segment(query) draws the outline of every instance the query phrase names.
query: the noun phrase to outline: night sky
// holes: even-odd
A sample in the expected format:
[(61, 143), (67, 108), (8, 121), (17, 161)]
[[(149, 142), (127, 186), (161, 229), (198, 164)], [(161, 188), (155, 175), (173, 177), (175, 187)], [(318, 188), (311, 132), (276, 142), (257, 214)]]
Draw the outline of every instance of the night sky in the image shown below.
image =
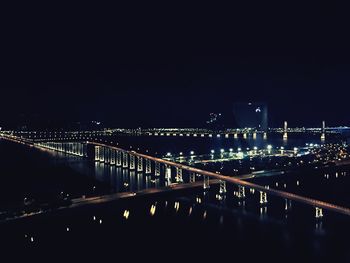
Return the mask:
[(64, 122), (100, 120), (109, 125), (121, 127), (134, 126), (186, 126), (191, 127), (203, 125), (210, 112), (222, 112), (228, 119), (232, 118), (232, 106), (234, 102), (249, 101), (263, 101), (269, 104), (270, 122), (272, 126), (282, 126), (283, 120), (288, 120), (291, 126), (320, 126), (321, 120), (325, 119), (329, 125), (350, 125), (348, 95), (350, 76), (348, 31), (345, 19), (347, 14), (339, 7), (316, 4), (305, 6), (255, 4), (251, 2), (245, 6), (159, 6), (141, 5), (112, 7), (78, 6), (32, 6), (10, 7), (2, 18), (1, 81), (0, 126), (34, 118), (44, 122), (48, 120)]

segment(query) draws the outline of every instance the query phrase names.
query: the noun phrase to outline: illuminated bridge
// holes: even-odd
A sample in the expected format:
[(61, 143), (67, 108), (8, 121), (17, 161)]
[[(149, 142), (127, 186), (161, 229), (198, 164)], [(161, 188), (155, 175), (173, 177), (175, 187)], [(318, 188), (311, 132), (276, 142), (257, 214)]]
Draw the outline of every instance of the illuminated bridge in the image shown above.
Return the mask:
[(305, 197), (291, 193), (270, 188), (236, 178), (212, 172), (199, 169), (189, 166), (154, 157), (131, 150), (127, 150), (114, 146), (102, 143), (88, 141), (66, 142), (59, 142), (55, 141), (47, 142), (33, 142), (32, 140), (20, 138), (15, 136), (2, 134), (2, 138), (34, 147), (43, 148), (88, 158), (89, 154), (88, 148), (92, 149), (92, 154), (94, 161), (121, 167), (125, 169), (133, 170), (147, 174), (152, 174), (157, 177), (164, 176), (168, 183), (168, 185), (172, 183), (172, 173), (175, 172), (175, 177), (176, 183), (181, 183), (184, 181), (183, 176), (186, 172), (190, 183), (199, 183), (195, 181), (201, 180), (203, 189), (205, 190), (210, 188), (210, 178), (220, 182), (219, 195), (226, 195), (226, 183), (230, 183), (238, 187), (237, 197), (242, 199), (245, 198), (246, 188), (260, 193), (260, 204), (265, 206), (268, 202), (268, 195), (279, 197), (285, 200), (287, 205), (289, 201), (294, 201), (312, 206), (315, 210), (315, 216), (318, 218), (323, 216), (323, 209), (332, 211), (350, 216), (350, 209), (314, 199)]

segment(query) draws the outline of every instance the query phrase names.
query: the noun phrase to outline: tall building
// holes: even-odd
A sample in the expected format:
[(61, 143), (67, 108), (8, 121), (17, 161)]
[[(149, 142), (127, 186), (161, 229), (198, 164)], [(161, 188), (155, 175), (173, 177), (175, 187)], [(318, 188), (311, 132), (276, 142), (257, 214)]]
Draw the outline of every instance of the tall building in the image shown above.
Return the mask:
[(268, 127), (268, 107), (266, 103), (260, 102), (240, 102), (238, 103), (234, 103), (233, 112), (237, 128), (255, 128), (258, 130), (265, 131)]

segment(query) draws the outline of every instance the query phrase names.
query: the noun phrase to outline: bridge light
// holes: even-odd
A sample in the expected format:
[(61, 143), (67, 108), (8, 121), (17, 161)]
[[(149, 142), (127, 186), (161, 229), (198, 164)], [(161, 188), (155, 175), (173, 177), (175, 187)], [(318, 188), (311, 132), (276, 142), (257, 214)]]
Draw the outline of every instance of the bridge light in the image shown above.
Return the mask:
[(267, 148), (269, 150), (273, 149), (272, 148), (272, 145), (268, 145)]
[(194, 155), (194, 151), (190, 151), (190, 154), (193, 155)]
[(213, 150), (211, 150), (211, 154), (214, 154), (216, 152)]
[(221, 149), (220, 152), (223, 153), (224, 153), (224, 149)]
[(233, 148), (230, 148), (229, 151), (232, 152), (233, 152)]
[(241, 148), (238, 148), (238, 152), (242, 151), (241, 150)]

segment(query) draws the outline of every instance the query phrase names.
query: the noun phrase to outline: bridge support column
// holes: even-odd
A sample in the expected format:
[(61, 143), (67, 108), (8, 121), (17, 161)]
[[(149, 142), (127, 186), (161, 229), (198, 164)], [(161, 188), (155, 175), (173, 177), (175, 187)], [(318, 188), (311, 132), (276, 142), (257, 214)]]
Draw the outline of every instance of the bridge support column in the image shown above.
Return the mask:
[(116, 151), (116, 156), (117, 154), (116, 158), (117, 156), (116, 161), (116, 165), (118, 166), (122, 166), (122, 152), (120, 151)]
[(110, 148), (106, 147), (105, 148), (105, 162), (106, 164), (110, 164)]
[(322, 218), (323, 216), (323, 212), (322, 208), (316, 207), (315, 208), (315, 216), (318, 220), (318, 218)]
[(291, 208), (291, 200), (285, 199), (285, 211), (289, 211)]
[(260, 191), (260, 204), (265, 204), (269, 201), (267, 201), (267, 196), (266, 192)]
[(128, 168), (128, 153), (124, 152), (122, 153), (123, 155), (123, 162), (122, 167), (124, 168)]
[(146, 159), (146, 174), (151, 174), (152, 173), (152, 169), (151, 160), (150, 159)]
[(135, 168), (135, 156), (131, 154), (130, 155), (130, 163), (129, 168), (130, 170), (134, 170)]
[(100, 151), (100, 161), (103, 162), (104, 162), (105, 158), (105, 147), (103, 146), (101, 146)]
[(115, 154), (116, 156), (116, 151), (114, 149), (110, 149), (110, 163), (111, 165), (115, 165), (116, 163), (116, 157)]
[(245, 198), (245, 187), (240, 185), (239, 184), (238, 189), (237, 197), (241, 199)]
[(189, 181), (190, 183), (194, 183), (196, 180), (196, 174), (193, 172), (190, 173)]
[(219, 194), (221, 195), (225, 195), (227, 191), (226, 188), (226, 181), (220, 180), (220, 185)]
[(264, 132), (263, 135), (263, 139), (266, 140), (267, 138), (267, 132)]
[(182, 173), (182, 169), (177, 167), (176, 168), (176, 182), (178, 183), (182, 183), (183, 181)]
[(159, 162), (155, 162), (155, 176), (158, 177), (159, 177), (161, 173), (160, 164)]
[(143, 158), (138, 156), (137, 159), (137, 171), (139, 172), (143, 172)]
[(168, 165), (166, 165), (165, 168), (165, 179), (170, 182), (171, 182), (171, 167)]
[(99, 161), (100, 159), (100, 146), (94, 146), (95, 148), (95, 161)]
[(209, 177), (210, 176), (203, 175), (203, 189), (206, 190), (210, 188)]

